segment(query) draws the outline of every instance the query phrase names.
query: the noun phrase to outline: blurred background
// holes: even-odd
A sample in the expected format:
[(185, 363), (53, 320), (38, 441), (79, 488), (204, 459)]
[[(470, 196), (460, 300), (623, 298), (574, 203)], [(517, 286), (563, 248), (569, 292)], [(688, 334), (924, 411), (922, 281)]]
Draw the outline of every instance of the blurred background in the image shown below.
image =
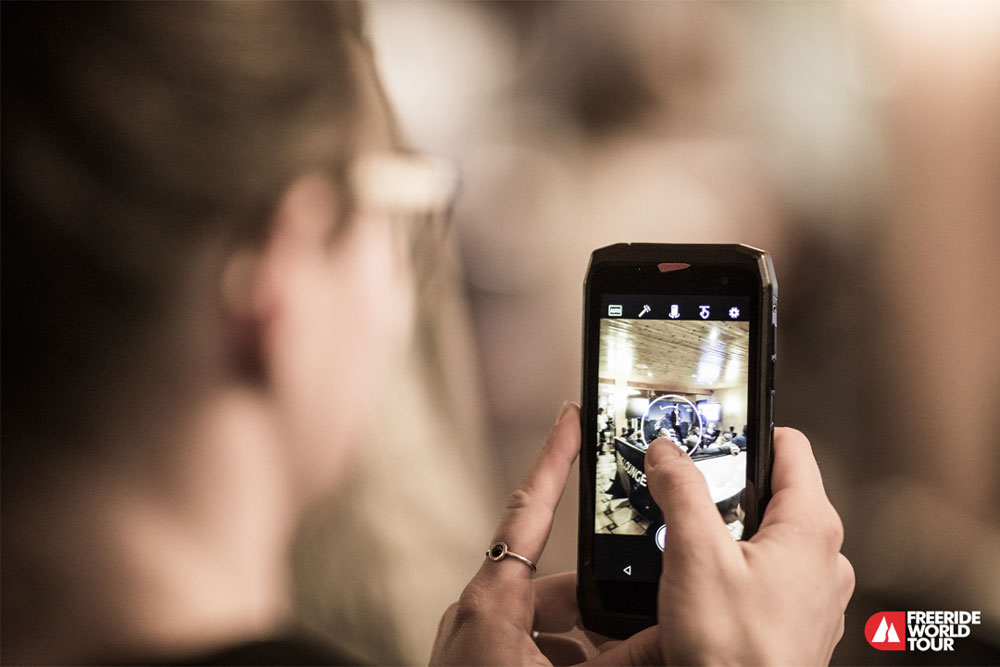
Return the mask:
[[(385, 84), (409, 144), (453, 161), (462, 173), (463, 191), (455, 212), (452, 257), (425, 293), (422, 334), (397, 389), (409, 399), (373, 430), (381, 447), (370, 448), (351, 487), (304, 529), (297, 554), (299, 613), (309, 625), (355, 643), (355, 651), (380, 663), (426, 661), (439, 617), (478, 567), (504, 500), (526, 469), (565, 398), (579, 400), (583, 277), (591, 249), (615, 242), (743, 242), (772, 252), (780, 284), (776, 420), (804, 431), (811, 438), (829, 493), (847, 528), (844, 551), (856, 568), (858, 585), (834, 664), (995, 663), (1000, 657), (1000, 217), (1000, 2), (982, 2), (764, 3), (539, 3), (373, 2), (367, 5), (369, 29)], [(981, 609), (984, 622), (951, 653), (877, 652), (864, 641), (864, 622), (878, 610)], [(542, 575), (576, 568), (576, 478), (574, 474), (539, 569)], [(385, 517), (385, 505), (411, 508), (408, 514)]]

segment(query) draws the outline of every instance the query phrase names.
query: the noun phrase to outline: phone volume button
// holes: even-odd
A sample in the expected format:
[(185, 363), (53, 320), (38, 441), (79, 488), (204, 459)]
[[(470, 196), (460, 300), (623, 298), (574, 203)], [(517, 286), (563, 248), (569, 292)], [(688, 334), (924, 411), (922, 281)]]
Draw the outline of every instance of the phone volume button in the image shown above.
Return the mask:
[(774, 390), (773, 387), (770, 391), (769, 419), (771, 432), (773, 432), (774, 426)]
[(770, 340), (772, 359), (776, 357), (777, 343), (777, 301), (775, 297), (772, 304), (772, 331), (771, 342)]

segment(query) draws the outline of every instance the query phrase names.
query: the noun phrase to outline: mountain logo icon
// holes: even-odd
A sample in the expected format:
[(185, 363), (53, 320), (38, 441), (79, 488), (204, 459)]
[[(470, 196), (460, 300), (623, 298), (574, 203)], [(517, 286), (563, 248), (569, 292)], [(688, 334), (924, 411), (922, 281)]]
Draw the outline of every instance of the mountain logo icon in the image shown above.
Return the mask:
[(905, 650), (905, 612), (878, 612), (869, 618), (865, 626), (865, 637), (869, 644), (874, 648), (885, 651), (898, 650)]

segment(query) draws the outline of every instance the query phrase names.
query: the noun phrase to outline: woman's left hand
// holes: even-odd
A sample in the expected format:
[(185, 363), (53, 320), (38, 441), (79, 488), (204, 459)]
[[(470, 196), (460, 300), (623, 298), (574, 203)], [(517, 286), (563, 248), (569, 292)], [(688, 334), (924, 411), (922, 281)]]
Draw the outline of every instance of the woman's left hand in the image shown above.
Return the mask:
[[(583, 661), (588, 656), (581, 645), (569, 639), (542, 635), (537, 642), (533, 633), (555, 633), (568, 631), (579, 622), (574, 572), (533, 580), (532, 569), (525, 563), (509, 556), (499, 561), (487, 559), (456, 602), (449, 607), (443, 616), (431, 656), (431, 664), (515, 664), (519, 665), (550, 664), (550, 658), (563, 664)], [(491, 543), (505, 542), (511, 551), (535, 562), (540, 558), (550, 533), (555, 511), (567, 481), (572, 464), (580, 451), (580, 414), (578, 405), (567, 401), (562, 407), (554, 427), (531, 469), (511, 496)], [(629, 641), (617, 643), (610, 650), (595, 657), (594, 661), (620, 664), (656, 661), (656, 655), (644, 655), (648, 651), (657, 653), (655, 633), (640, 633)], [(650, 641), (634, 641), (647, 634)]]

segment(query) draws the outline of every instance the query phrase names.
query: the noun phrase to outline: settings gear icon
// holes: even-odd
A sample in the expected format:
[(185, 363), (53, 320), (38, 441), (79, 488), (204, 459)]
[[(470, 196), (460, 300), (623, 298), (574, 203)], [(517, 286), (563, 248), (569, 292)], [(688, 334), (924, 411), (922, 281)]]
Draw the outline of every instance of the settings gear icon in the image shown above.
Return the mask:
[(734, 306), (729, 309), (728, 313), (731, 319), (736, 319), (739, 317), (740, 313), (740, 309)]

